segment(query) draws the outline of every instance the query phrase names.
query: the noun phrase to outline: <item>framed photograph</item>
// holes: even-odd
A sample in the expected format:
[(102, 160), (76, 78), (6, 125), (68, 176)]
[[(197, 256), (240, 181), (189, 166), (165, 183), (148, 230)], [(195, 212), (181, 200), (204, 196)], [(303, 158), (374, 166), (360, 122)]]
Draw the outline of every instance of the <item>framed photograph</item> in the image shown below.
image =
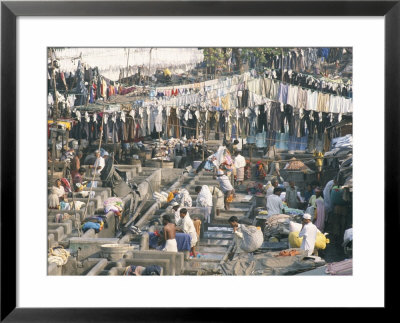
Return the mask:
[[(390, 272), (387, 249), (389, 239), (397, 234), (388, 215), (389, 203), (397, 200), (398, 157), (400, 1), (2, 1), (1, 11), (1, 320), (7, 322), (53, 322), (190, 321), (232, 319), (244, 308), (389, 307), (387, 279)], [(176, 221), (189, 247), (183, 257), (195, 264), (177, 276), (171, 260), (158, 259), (154, 264), (138, 259), (134, 252), (146, 250), (159, 231), (170, 249), (170, 218), (158, 205), (164, 200), (188, 209), (203, 235), (201, 239), (227, 239), (227, 246), (236, 245), (232, 233), (248, 225), (262, 232), (265, 243), (282, 242), (303, 252), (317, 260), (315, 251), (292, 244), (287, 236), (281, 241), (263, 230), (266, 222), (261, 211), (252, 223), (235, 223), (246, 198), (253, 194), (251, 212), (258, 207), (257, 186), (246, 177), (246, 168), (218, 158), (219, 144), (253, 162), (265, 160), (267, 169), (259, 193), (266, 193), (271, 181), (283, 188), (287, 196), (303, 181), (293, 203), (302, 202), (307, 190), (305, 178), (315, 178), (314, 200), (327, 184), (322, 167), (341, 148), (351, 146), (351, 150), (340, 163), (351, 168), (340, 180), (343, 191), (351, 187), (350, 220), (346, 225), (354, 230), (354, 241), (339, 261), (351, 261), (351, 275), (335, 275), (325, 269), (318, 274), (304, 275), (283, 270), (277, 265), (267, 273), (254, 265), (253, 270), (239, 261), (222, 272), (209, 269), (229, 253), (223, 244), (193, 247), (194, 237), (184, 230), (185, 211), (180, 213)], [(216, 209), (206, 213), (198, 197), (215, 181), (222, 191), (221, 214)], [(321, 225), (316, 203), (304, 204), (299, 222)], [(301, 180), (291, 171), (292, 155), (301, 156), (313, 175), (302, 173)], [(332, 128), (340, 139), (337, 150), (322, 149)], [(139, 220), (150, 209), (161, 218), (163, 223)], [(195, 167), (212, 167), (207, 179), (196, 177)], [(298, 89), (315, 98), (315, 105), (300, 102)], [(217, 111), (227, 125), (219, 126), (207, 116)], [(242, 134), (253, 111), (256, 127)], [(284, 121), (272, 125), (275, 108)], [(310, 143), (310, 129), (322, 135)], [(149, 270), (153, 277), (123, 277), (129, 274), (140, 276)], [(186, 197), (201, 204), (186, 206)], [(275, 254), (268, 261), (278, 262), (277, 257), (291, 254)], [(254, 174), (262, 176), (259, 162)], [(281, 197), (289, 213), (289, 200)], [(276, 93), (271, 90), (271, 83), (277, 84)], [(229, 110), (241, 112), (234, 118)], [(213, 221), (217, 214), (224, 222)], [(138, 165), (134, 171), (125, 165)], [(273, 216), (267, 202), (268, 217)], [(141, 231), (145, 222), (148, 234)]]

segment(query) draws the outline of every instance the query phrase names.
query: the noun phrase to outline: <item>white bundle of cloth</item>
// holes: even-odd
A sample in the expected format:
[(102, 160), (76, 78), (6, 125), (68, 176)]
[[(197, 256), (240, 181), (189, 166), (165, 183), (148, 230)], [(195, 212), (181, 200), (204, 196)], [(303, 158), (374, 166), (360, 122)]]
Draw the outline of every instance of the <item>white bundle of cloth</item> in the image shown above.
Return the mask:
[(160, 192), (154, 192), (153, 195), (154, 199), (155, 199), (162, 203), (166, 203), (167, 202), (168, 194), (169, 193), (164, 192), (158, 193)]
[(201, 207), (210, 207), (213, 205), (212, 202), (212, 195), (208, 186), (209, 185), (203, 185), (201, 190), (198, 195), (196, 201), (196, 206)]

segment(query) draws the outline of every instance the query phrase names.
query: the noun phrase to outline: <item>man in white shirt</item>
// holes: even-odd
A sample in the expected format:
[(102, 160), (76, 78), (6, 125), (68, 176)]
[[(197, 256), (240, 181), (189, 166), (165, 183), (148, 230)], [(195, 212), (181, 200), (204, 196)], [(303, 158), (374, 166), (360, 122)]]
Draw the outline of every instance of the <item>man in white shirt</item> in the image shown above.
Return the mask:
[[(99, 177), (100, 173), (105, 166), (105, 162), (104, 158), (100, 156), (100, 150), (96, 150), (95, 153), (96, 159), (93, 165), (90, 165), (89, 168), (94, 169), (94, 174), (98, 175)], [(92, 181), (90, 185), (92, 186), (90, 187), (97, 187), (97, 181)]]
[(177, 225), (176, 231), (185, 233), (190, 235), (191, 239), (191, 253), (194, 258), (196, 258), (195, 246), (197, 243), (197, 234), (193, 222), (188, 213), (186, 208), (182, 208), (181, 210), (180, 208), (180, 216), (181, 220), (178, 223), (178, 227)]
[(281, 188), (277, 187), (275, 188), (274, 189), (273, 194), (268, 197), (266, 206), (267, 208), (268, 213), (268, 217), (278, 214), (282, 214), (283, 204), (282, 200), (280, 197), (282, 190)]
[(314, 250), (316, 238), (318, 230), (316, 226), (311, 222), (311, 215), (307, 213), (306, 212), (303, 216), (303, 225), (301, 230), (299, 233), (299, 237), (303, 237), (302, 243), (300, 247), (300, 249), (308, 251), (308, 256), (311, 256)]
[(100, 156), (100, 151), (98, 150), (95, 151), (96, 158), (95, 162), (93, 166), (90, 167), (93, 168), (96, 175), (100, 175), (100, 174), (102, 170), (105, 166), (105, 162), (104, 158)]
[(217, 180), (219, 183), (220, 188), (223, 193), (224, 193), (225, 197), (224, 201), (225, 203), (225, 210), (229, 210), (230, 200), (231, 195), (234, 195), (234, 189), (228, 177), (224, 174), (222, 170), (218, 170), (217, 175)]
[[(173, 202), (171, 206), (172, 206), (172, 211), (174, 212), (174, 216), (175, 224), (178, 225), (178, 224), (181, 219), (180, 215), (180, 211), (182, 208), (180, 204), (176, 202)], [(186, 214), (189, 215), (189, 212)]]
[(197, 207), (201, 207), (206, 209), (206, 212), (204, 222), (205, 223), (209, 224), (210, 222), (210, 217), (213, 204), (212, 198), (212, 194), (207, 184), (202, 186), (197, 186), (195, 187), (195, 191), (198, 195), (196, 201), (196, 205)]
[(235, 154), (234, 165), (236, 172), (236, 183), (237, 185), (241, 185), (243, 183), (244, 177), (244, 170), (246, 165), (246, 161), (244, 157), (240, 154), (240, 151), (236, 151)]
[(277, 179), (275, 178), (274, 177), (271, 181), (271, 184), (267, 189), (265, 197), (266, 201), (267, 201), (269, 196), (273, 195), (273, 192), (276, 187), (278, 187), (279, 184)]

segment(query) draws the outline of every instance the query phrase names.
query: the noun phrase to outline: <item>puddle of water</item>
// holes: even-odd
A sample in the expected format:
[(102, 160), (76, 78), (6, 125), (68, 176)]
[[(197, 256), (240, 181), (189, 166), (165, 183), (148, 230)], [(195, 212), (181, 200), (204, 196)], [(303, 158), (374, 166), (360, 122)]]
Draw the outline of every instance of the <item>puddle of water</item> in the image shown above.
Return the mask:
[(196, 251), (203, 254), (203, 253), (207, 254), (208, 253), (224, 253), (228, 250), (227, 249), (226, 247), (218, 247), (220, 246), (214, 247), (210, 246), (210, 247), (205, 246), (205, 247), (200, 246), (196, 248)]
[(232, 239), (232, 234), (230, 233), (225, 233), (209, 232), (205, 232), (204, 235), (205, 238), (212, 239)]
[(221, 260), (224, 256), (224, 254), (207, 253), (203, 253), (199, 252), (198, 255), (197, 259), (200, 260)]
[(233, 229), (232, 228), (224, 227), (208, 227), (208, 231), (218, 231), (233, 232)]
[(202, 239), (200, 242), (200, 246), (227, 246), (231, 244), (231, 240), (225, 239), (226, 240), (210, 239)]

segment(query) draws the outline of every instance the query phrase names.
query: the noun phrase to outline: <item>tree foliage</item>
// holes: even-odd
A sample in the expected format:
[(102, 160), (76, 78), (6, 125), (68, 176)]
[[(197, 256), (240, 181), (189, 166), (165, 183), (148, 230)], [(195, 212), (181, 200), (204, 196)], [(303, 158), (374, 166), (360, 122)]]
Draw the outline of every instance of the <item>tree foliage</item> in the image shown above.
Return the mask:
[(235, 58), (236, 66), (231, 67), (235, 70), (240, 70), (243, 62), (247, 62), (251, 59), (255, 60), (255, 66), (262, 68), (267, 62), (267, 58), (272, 55), (280, 55), (287, 52), (287, 48), (244, 48), (203, 48), (204, 60), (208, 69), (209, 73), (214, 73), (217, 71), (227, 71), (230, 69), (229, 62), (233, 54)]

